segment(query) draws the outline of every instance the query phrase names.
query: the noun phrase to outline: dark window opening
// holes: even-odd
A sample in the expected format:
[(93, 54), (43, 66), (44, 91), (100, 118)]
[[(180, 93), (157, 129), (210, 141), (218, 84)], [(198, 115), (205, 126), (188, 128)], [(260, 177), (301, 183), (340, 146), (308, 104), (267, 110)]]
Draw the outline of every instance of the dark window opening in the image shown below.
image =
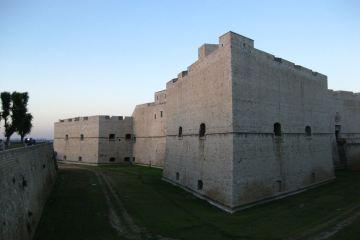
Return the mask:
[(115, 134), (109, 134), (109, 140), (115, 140)]
[(305, 129), (306, 136), (311, 136), (312, 134), (312, 130), (310, 126), (306, 126)]
[(205, 124), (203, 123), (201, 123), (200, 126), (199, 133), (199, 137), (204, 137), (205, 136), (206, 128)]
[(275, 136), (281, 136), (282, 135), (281, 124), (277, 122), (277, 123), (274, 124), (274, 132)]
[(131, 158), (133, 159), (133, 162), (135, 162), (135, 157)]
[(110, 162), (114, 162), (115, 161), (115, 157), (110, 157), (109, 160)]
[(182, 127), (180, 126), (178, 130), (178, 137), (182, 137), (183, 135), (182, 131)]
[(84, 135), (82, 133), (80, 136), (80, 140), (83, 141), (84, 139)]
[(156, 119), (156, 113), (154, 116), (154, 119)]
[(160, 117), (163, 117), (163, 111), (160, 111)]
[(65, 161), (67, 157), (66, 156), (65, 154), (63, 157), (63, 158)]
[(335, 125), (335, 133), (336, 139), (337, 141), (340, 137), (341, 125)]
[(197, 188), (198, 190), (202, 190), (203, 188), (203, 184), (202, 180), (198, 180)]
[(179, 172), (176, 172), (176, 180), (179, 180)]
[(312, 172), (311, 177), (311, 181), (314, 182), (316, 181), (316, 173), (314, 172)]
[(65, 135), (65, 136), (66, 141), (67, 140), (69, 139), (68, 134)]
[(85, 121), (88, 120), (88, 117), (83, 117), (83, 121), (84, 119)]
[(125, 162), (129, 162), (130, 160), (130, 158), (129, 157), (125, 157), (124, 160)]
[(131, 134), (126, 134), (125, 137), (126, 140), (130, 140), (131, 138)]
[(82, 161), (82, 157), (80, 155), (78, 158), (78, 161)]

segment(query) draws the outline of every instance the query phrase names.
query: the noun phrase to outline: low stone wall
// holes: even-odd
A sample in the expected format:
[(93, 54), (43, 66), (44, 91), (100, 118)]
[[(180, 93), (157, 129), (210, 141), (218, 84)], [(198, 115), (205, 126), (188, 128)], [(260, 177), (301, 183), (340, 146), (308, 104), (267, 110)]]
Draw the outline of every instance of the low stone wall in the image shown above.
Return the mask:
[(26, 240), (31, 239), (35, 231), (37, 225), (40, 219), (43, 207), (55, 181), (56, 173), (56, 165), (53, 159), (53, 149), (52, 144), (41, 144), (33, 146), (8, 150), (0, 152), (0, 239), (13, 240)]

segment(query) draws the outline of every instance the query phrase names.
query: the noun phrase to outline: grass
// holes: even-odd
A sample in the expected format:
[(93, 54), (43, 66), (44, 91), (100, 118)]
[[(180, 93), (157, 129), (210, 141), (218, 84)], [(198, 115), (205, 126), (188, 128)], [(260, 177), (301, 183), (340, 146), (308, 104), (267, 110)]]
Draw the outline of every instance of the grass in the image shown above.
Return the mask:
[(52, 193), (48, 200), (34, 238), (34, 240), (41, 239), (61, 240), (66, 239), (91, 239), (95, 240), (106, 239), (118, 239), (114, 229), (108, 224), (107, 207), (105, 197), (94, 173), (89, 171), (81, 170), (68, 169), (64, 170), (60, 170)]
[[(145, 227), (151, 236), (160, 235), (180, 239), (281, 239), (300, 236), (311, 229), (313, 234), (329, 229), (338, 222), (352, 213), (352, 209), (358, 207), (360, 203), (360, 172), (338, 171), (336, 181), (291, 197), (261, 205), (233, 214), (223, 212), (175, 186), (161, 180), (161, 170), (145, 167), (115, 167), (107, 166), (94, 168), (108, 175), (114, 184), (115, 190), (127, 210), (137, 225)], [(91, 185), (95, 178), (91, 172), (84, 170), (61, 170), (53, 193), (45, 209), (38, 231), (37, 239), (111, 239), (115, 236), (108, 222), (106, 202), (100, 188)], [(351, 225), (345, 228), (331, 239), (358, 239), (360, 219)], [(89, 233), (86, 237), (80, 234), (80, 230)], [(52, 234), (57, 234), (54, 238)]]

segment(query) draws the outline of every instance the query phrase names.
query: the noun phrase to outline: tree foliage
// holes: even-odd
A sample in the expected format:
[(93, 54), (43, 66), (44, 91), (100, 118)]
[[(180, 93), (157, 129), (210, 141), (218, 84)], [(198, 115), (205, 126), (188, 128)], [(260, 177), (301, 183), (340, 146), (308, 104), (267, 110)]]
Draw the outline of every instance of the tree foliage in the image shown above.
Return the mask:
[(3, 121), (4, 121), (4, 135), (6, 139), (6, 145), (8, 145), (10, 140), (11, 135), (16, 131), (16, 129), (10, 118), (12, 118), (12, 97), (10, 93), (11, 92), (3, 92), (0, 94), (2, 105), (1, 103), (2, 109), (2, 113), (1, 113)]
[(1, 92), (2, 110), (1, 115), (4, 122), (5, 133), (6, 141), (7, 146), (11, 136), (16, 131), (20, 136), (23, 142), (24, 137), (31, 132), (33, 116), (28, 112), (28, 106), (29, 96), (27, 92), (22, 93), (18, 92), (14, 92), (11, 94), (8, 92)]

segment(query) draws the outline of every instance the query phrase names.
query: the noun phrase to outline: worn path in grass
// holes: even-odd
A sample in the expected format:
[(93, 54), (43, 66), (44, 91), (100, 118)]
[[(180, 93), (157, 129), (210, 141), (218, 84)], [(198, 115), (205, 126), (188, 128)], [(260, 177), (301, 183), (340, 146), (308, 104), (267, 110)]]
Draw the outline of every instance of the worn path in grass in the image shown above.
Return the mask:
[(221, 211), (175, 186), (161, 180), (161, 170), (145, 167), (117, 166), (95, 167), (81, 167), (72, 166), (60, 169), (55, 187), (44, 210), (44, 213), (38, 228), (35, 239), (148, 239), (333, 239), (360, 239), (360, 173), (344, 171), (337, 172), (337, 181), (302, 193), (295, 196), (265, 204), (233, 214), (229, 214)]

